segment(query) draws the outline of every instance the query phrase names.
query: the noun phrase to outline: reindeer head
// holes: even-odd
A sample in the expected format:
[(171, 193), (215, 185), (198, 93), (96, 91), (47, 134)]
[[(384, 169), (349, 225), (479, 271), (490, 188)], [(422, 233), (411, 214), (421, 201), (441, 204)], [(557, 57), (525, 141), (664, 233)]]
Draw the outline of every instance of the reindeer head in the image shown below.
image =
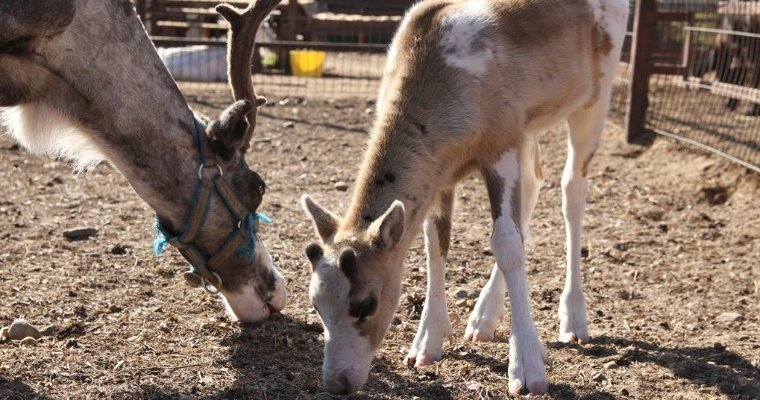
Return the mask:
[[(259, 0), (244, 10), (239, 10), (229, 5), (221, 4), (215, 8), (230, 24), (228, 44), (228, 72), (235, 102), (221, 113), (218, 119), (210, 123), (206, 128), (209, 144), (220, 174), (224, 174), (225, 182), (220, 182), (220, 176), (215, 177), (215, 187), (224, 204), (238, 221), (237, 231), (230, 234), (217, 252), (225, 252), (225, 246), (237, 236), (242, 229), (248, 229), (245, 240), (250, 243), (241, 245), (246, 251), (234, 251), (221, 263), (213, 266), (214, 256), (196, 273), (186, 274), (189, 283), (194, 286), (209, 284), (203, 280), (209, 275), (209, 266), (214, 268), (211, 282), (223, 296), (228, 308), (237, 319), (254, 322), (266, 318), (271, 312), (281, 310), (285, 303), (285, 289), (283, 277), (272, 264), (272, 260), (264, 243), (258, 239), (258, 209), (266, 188), (263, 179), (247, 165), (245, 158), (256, 123), (257, 108), (266, 103), (266, 99), (256, 95), (250, 77), (255, 35), (259, 26), (272, 9), (279, 4), (279, 0)], [(238, 199), (242, 200), (242, 207), (234, 206)], [(248, 216), (241, 212), (237, 208), (248, 211)], [(234, 194), (224, 188), (228, 184)]]
[(302, 206), (313, 222), (323, 244), (313, 243), (307, 246), (306, 254), (311, 264), (312, 273), (309, 291), (309, 296), (323, 323), (325, 330), (325, 342), (323, 372), (323, 385), (332, 394), (347, 394), (359, 389), (366, 383), (371, 362), (392, 320), (400, 294), (400, 277), (403, 253), (399, 245), (405, 230), (405, 214), (403, 202), (395, 201), (387, 211), (365, 228), (348, 228), (341, 225), (337, 217), (317, 204), (307, 196), (302, 197)]
[[(216, 8), (231, 24), (228, 54), (228, 68), (235, 102), (211, 122), (194, 120), (194, 116), (162, 62), (128, 0), (7, 0), (0, 7), (0, 121), (19, 142), (30, 150), (75, 159), (81, 167), (106, 159), (125, 175), (138, 194), (155, 210), (167, 236), (174, 236), (189, 231), (195, 215), (202, 216), (186, 244), (204, 258), (223, 252), (235, 232), (242, 231), (245, 252), (234, 248), (209, 267), (205, 280), (219, 290), (234, 315), (245, 321), (259, 321), (285, 305), (284, 280), (276, 268), (249, 215), (255, 215), (262, 201), (266, 186), (262, 178), (248, 167), (244, 158), (256, 123), (256, 108), (266, 101), (256, 95), (250, 78), (255, 32), (266, 15), (279, 4), (280, 0), (260, 0), (241, 11), (225, 4)], [(203, 201), (203, 209), (198, 208), (198, 191), (205, 184), (211, 184), (214, 192)], [(188, 281), (195, 286), (203, 282), (199, 275), (190, 274)], [(205, 166), (198, 156), (200, 147), (205, 148)]]

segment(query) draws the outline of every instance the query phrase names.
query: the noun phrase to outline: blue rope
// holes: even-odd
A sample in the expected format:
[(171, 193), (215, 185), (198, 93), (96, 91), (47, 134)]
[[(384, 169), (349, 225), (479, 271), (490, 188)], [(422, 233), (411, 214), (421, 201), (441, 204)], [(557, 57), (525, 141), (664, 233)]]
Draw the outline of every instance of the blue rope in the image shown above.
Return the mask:
[(154, 254), (159, 257), (164, 251), (170, 240), (157, 218), (154, 224), (154, 226), (156, 233), (156, 238), (153, 245)]
[(256, 242), (255, 241), (256, 237), (255, 235), (256, 231), (255, 226), (254, 219), (268, 224), (272, 223), (271, 219), (262, 213), (253, 213), (249, 212), (246, 217), (247, 245), (240, 245), (240, 251), (242, 255), (244, 255), (249, 263), (253, 261), (255, 253)]

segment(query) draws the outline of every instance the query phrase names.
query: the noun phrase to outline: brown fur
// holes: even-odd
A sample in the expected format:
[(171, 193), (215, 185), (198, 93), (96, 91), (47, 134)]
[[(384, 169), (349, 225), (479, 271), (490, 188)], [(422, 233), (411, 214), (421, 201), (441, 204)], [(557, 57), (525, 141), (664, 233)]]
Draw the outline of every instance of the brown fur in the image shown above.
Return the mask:
[[(347, 214), (340, 221), (324, 209), (306, 206), (330, 254), (347, 246), (356, 250), (358, 278), (351, 280), (351, 302), (358, 302), (370, 294), (377, 295), (379, 309), (373, 317), (356, 325), (362, 335), (370, 335), (373, 348), (378, 345), (389, 325), (400, 296), (401, 268), (406, 253), (426, 217), (431, 217), (437, 228), (444, 258), (448, 249), (453, 189), (459, 180), (475, 170), (482, 174), (489, 194), (493, 219), (501, 218), (505, 181), (493, 167), (505, 152), (522, 152), (527, 140), (535, 140), (538, 130), (568, 117), (569, 113), (598, 98), (598, 77), (593, 75), (594, 65), (601, 71), (602, 55), (611, 51), (610, 36), (595, 24), (593, 11), (585, 0), (495, 0), (487, 2), (492, 23), (471, 35), (472, 54), (492, 50), (483, 57), (488, 69), (484, 74), (449, 62), (459, 54), (456, 49), (442, 47), (441, 35), (451, 31), (446, 18), (467, 5), (457, 0), (433, 0), (420, 3), (406, 16), (392, 46), (391, 56), (384, 72), (377, 104), (377, 114)], [(396, 200), (402, 201), (405, 209), (404, 232), (399, 242), (389, 247), (377, 246), (377, 222)], [(511, 194), (512, 218), (517, 226), (521, 226), (521, 183), (518, 177)], [(539, 180), (543, 178), (537, 144), (525, 150), (533, 152), (533, 171)]]
[(453, 191), (446, 191), (441, 193), (439, 203), (439, 210), (433, 218), (433, 222), (436, 226), (436, 230), (438, 234), (438, 240), (441, 251), (441, 257), (446, 258), (449, 250), (452, 222), (451, 220), (453, 208)]
[(485, 168), (482, 173), (487, 190), (491, 208), (492, 219), (495, 220), (501, 217), (501, 206), (503, 199), (504, 186), (505, 184), (503, 178), (494, 170), (490, 168)]
[(601, 59), (609, 54), (613, 47), (612, 39), (609, 34), (599, 23), (594, 23), (592, 30), (592, 53), (593, 57), (592, 64), (592, 68), (593, 90), (592, 95), (584, 107), (587, 108), (594, 104), (600, 94), (600, 82), (603, 76), (601, 65)]
[[(518, 0), (495, 2), (494, 11), (500, 21), (495, 29), (486, 31), (484, 39), (503, 43), (513, 53), (522, 56), (499, 59), (502, 70), (474, 80), (468, 72), (447, 66), (438, 46), (443, 16), (461, 5), (457, 1), (440, 0), (424, 2), (407, 17), (406, 28), (396, 38), (399, 62), (385, 70), (378, 106), (378, 118), (371, 132), (369, 146), (364, 158), (348, 213), (338, 226), (336, 237), (357, 237), (397, 199), (404, 201), (410, 228), (405, 236), (413, 235), (442, 188), (453, 187), (458, 179), (475, 169), (481, 169), (491, 197), (493, 218), (499, 218), (503, 180), (490, 168), (503, 152), (519, 149), (532, 123), (541, 118), (551, 118), (562, 105), (590, 102), (593, 90), (587, 77), (593, 55), (610, 51), (609, 37), (595, 27), (591, 10), (586, 1)], [(519, 222), (519, 183), (512, 200), (515, 220)], [(552, 93), (544, 98), (529, 98), (528, 92)], [(543, 176), (537, 155), (534, 167), (538, 177)], [(511, 94), (509, 100), (502, 97), (505, 90)], [(395, 178), (391, 181), (385, 178), (389, 173)], [(369, 268), (360, 262), (360, 269)], [(570, 40), (557, 40), (559, 36)]]

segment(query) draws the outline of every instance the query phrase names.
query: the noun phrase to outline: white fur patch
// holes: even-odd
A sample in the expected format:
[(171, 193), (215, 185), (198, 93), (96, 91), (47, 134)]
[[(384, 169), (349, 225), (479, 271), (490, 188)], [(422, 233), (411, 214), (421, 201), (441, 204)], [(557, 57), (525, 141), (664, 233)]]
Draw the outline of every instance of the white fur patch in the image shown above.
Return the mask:
[(78, 170), (84, 170), (93, 167), (102, 161), (104, 157), (95, 144), (81, 128), (74, 125), (71, 120), (56, 110), (43, 104), (33, 103), (10, 107), (0, 107), (0, 126), (6, 127), (9, 133), (24, 147), (29, 151), (38, 154), (47, 154), (72, 161)]
[(228, 314), (234, 319), (249, 322), (256, 322), (265, 319), (270, 315), (270, 311), (257, 292), (253, 281), (248, 284), (243, 285), (241, 290), (233, 292), (223, 292), (223, 298)]
[(513, 221), (512, 196), (515, 189), (516, 191), (520, 175), (520, 167), (518, 155), (517, 151), (510, 151), (503, 154), (494, 166), (499, 175), (504, 181), (503, 193), (501, 206), (501, 216), (498, 220), (504, 220), (503, 222), (494, 224), (494, 238), (506, 238), (519, 232), (518, 221)]
[(350, 283), (346, 277), (334, 264), (334, 260), (328, 260), (323, 258), (317, 262), (310, 282), (309, 295), (323, 322), (325, 339), (323, 371), (323, 386), (332, 393), (341, 392), (346, 388), (343, 384), (347, 383), (351, 391), (356, 390), (366, 382), (374, 353), (368, 338), (361, 336), (359, 332), (353, 325), (355, 319), (348, 314), (348, 297), (350, 289)]
[(484, 1), (473, 1), (465, 4), (463, 8), (457, 10), (445, 16), (442, 22), (442, 33), (440, 48), (443, 58), (447, 65), (464, 70), (476, 76), (481, 76), (486, 73), (495, 57), (492, 51), (493, 44), (483, 36), (483, 32), (490, 24), (490, 17), (488, 12), (487, 5)]
[(266, 319), (271, 313), (270, 307), (277, 311), (281, 310), (285, 305), (286, 298), (285, 283), (284, 279), (280, 272), (275, 268), (268, 250), (262, 241), (258, 241), (256, 245), (256, 254), (254, 262), (258, 265), (263, 265), (274, 272), (276, 280), (274, 292), (268, 306), (262, 299), (260, 294), (256, 290), (256, 282), (252, 281), (242, 287), (240, 291), (231, 292), (227, 291), (222, 292), (223, 298), (229, 314), (234, 317), (240, 320), (250, 322), (256, 322)]

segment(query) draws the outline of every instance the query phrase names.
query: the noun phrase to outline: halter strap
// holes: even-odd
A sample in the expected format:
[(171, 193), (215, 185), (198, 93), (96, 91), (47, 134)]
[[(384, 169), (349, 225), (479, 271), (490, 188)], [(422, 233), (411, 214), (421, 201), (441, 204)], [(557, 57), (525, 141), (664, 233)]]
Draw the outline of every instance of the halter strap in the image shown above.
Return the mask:
[[(183, 230), (179, 235), (172, 235), (156, 218), (155, 227), (157, 236), (154, 245), (154, 251), (157, 256), (161, 255), (167, 244), (176, 247), (192, 266), (188, 273), (199, 275), (202, 279), (204, 289), (211, 293), (218, 293), (222, 285), (221, 277), (212, 270), (219, 267), (238, 250), (251, 263), (255, 254), (256, 242), (257, 220), (269, 222), (268, 218), (261, 214), (250, 212), (247, 208), (236, 196), (209, 146), (207, 145), (205, 135), (202, 135), (198, 120), (194, 117), (196, 140), (199, 150), (199, 159), (198, 182), (195, 192), (192, 210)], [(238, 222), (236, 227), (230, 234), (223, 245), (213, 254), (207, 256), (193, 243), (205, 222), (211, 198), (215, 192)], [(219, 172), (212, 178), (206, 178), (203, 169), (214, 167)], [(209, 282), (216, 283), (216, 290), (212, 291), (208, 286)]]

